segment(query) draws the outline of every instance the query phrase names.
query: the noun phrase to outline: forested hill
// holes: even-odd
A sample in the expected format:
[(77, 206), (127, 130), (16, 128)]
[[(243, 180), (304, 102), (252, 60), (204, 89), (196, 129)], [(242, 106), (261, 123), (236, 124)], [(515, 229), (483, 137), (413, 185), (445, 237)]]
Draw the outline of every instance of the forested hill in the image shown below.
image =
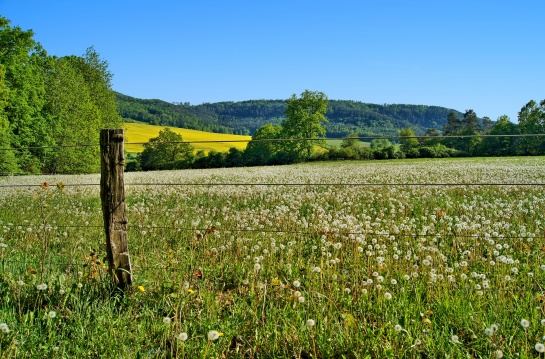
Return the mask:
[[(117, 93), (116, 98), (119, 112), (126, 121), (137, 121), (157, 125), (180, 127), (212, 132), (251, 135), (258, 128), (267, 123), (279, 123), (285, 118), (284, 113), (286, 106), (286, 100), (252, 100), (237, 102), (206, 103), (198, 105), (191, 105), (187, 103), (170, 103), (159, 100), (149, 100), (139, 99)], [(356, 101), (340, 100), (330, 100), (326, 114), (329, 123), (325, 124), (328, 137), (342, 137), (355, 132), (361, 135), (385, 135), (396, 134), (399, 129), (403, 128), (412, 127), (416, 134), (422, 134), (429, 128), (436, 128), (441, 129), (446, 122), (448, 113), (452, 111), (462, 118), (462, 113), (454, 110), (436, 106), (414, 105), (386, 105), (370, 104)]]

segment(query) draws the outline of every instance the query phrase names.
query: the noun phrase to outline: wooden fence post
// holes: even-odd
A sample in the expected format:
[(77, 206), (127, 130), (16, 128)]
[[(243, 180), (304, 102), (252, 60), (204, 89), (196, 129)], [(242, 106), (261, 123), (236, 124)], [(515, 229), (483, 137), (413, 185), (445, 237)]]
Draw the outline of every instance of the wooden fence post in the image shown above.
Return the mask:
[(103, 129), (100, 133), (101, 163), (101, 171), (100, 192), (106, 237), (107, 251), (107, 255), (109, 263), (109, 270), (118, 288), (123, 290), (132, 283), (132, 277), (126, 230), (127, 223), (124, 184), (124, 129)]

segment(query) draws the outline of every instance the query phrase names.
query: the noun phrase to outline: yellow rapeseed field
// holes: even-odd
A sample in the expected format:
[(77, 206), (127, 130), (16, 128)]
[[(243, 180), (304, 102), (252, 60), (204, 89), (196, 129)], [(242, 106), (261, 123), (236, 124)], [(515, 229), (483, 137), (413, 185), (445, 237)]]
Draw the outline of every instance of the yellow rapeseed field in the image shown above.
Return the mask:
[[(139, 123), (124, 123), (126, 140), (125, 148), (127, 152), (143, 152), (143, 145), (139, 144), (130, 144), (135, 142), (140, 143), (146, 142), (151, 138), (157, 137), (159, 133), (166, 126), (157, 126)], [(193, 141), (231, 141), (250, 140), (252, 136), (246, 136), (214, 133), (188, 129), (169, 127), (173, 131), (182, 135), (184, 141), (192, 142)], [(235, 147), (239, 149), (245, 149), (247, 142), (219, 142), (217, 143), (194, 143), (192, 144), (196, 151), (203, 150), (207, 153), (212, 150), (220, 152), (224, 152), (228, 151), (230, 147)]]

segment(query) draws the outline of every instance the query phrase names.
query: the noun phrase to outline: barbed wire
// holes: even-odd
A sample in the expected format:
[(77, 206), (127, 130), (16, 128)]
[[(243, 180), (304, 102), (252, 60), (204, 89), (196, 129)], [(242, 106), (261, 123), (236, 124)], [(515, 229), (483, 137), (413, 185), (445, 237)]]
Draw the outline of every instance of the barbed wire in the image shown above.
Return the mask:
[[(126, 186), (195, 186), (199, 187), (210, 186), (290, 186), (304, 187), (306, 186), (315, 187), (409, 187), (413, 186), (418, 187), (442, 187), (465, 186), (475, 187), (506, 186), (522, 187), (531, 186), (545, 186), (545, 182), (521, 183), (493, 183), (489, 182), (475, 183), (255, 183), (233, 182), (224, 183), (220, 182), (198, 183), (184, 182), (178, 183), (174, 182), (156, 183), (151, 182), (143, 183), (129, 183), (123, 184)], [(0, 188), (21, 187), (42, 187), (44, 184), (0, 184)], [(63, 184), (64, 187), (79, 187), (100, 186), (100, 183), (68, 184)]]
[[(493, 134), (471, 135), (424, 136), (400, 136), (396, 135), (376, 136), (338, 137), (320, 137), (298, 138), (249, 139), (213, 140), (176, 141), (172, 141), (160, 142), (163, 144), (182, 144), (225, 143), (249, 143), (272, 142), (289, 142), (312, 141), (337, 140), (358, 140), (403, 139), (418, 139), (423, 140), (427, 139), (480, 138), (496, 138), (539, 137), (545, 137), (544, 133), (536, 134)], [(89, 144), (76, 144), (60, 145), (38, 146), (16, 147), (8, 147), (0, 148), (0, 151), (34, 150), (37, 149), (53, 149), (83, 147), (99, 147), (100, 144), (93, 143)], [(125, 145), (143, 145), (151, 142), (125, 142)]]

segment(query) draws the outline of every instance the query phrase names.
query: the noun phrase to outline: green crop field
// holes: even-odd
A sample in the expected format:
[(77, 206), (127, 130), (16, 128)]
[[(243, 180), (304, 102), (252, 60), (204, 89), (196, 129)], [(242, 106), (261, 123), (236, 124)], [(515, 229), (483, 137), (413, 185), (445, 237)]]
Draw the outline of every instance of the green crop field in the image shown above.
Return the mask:
[[(545, 333), (545, 157), (489, 158), (318, 163), (287, 166), (131, 173), (125, 174), (129, 247), (134, 279), (133, 288), (122, 297), (113, 295), (107, 271), (99, 194), (99, 175), (0, 177), (0, 358), (481, 358), (539, 358)], [(7, 187), (27, 183), (35, 187)]]
[[(143, 143), (148, 142), (150, 138), (157, 137), (164, 126), (157, 126), (140, 123), (125, 123), (126, 142), (130, 143), (125, 146), (126, 151), (135, 153), (144, 151), (142, 144), (129, 144), (132, 143)], [(222, 134), (172, 127), (168, 127), (173, 131), (182, 135), (184, 141), (190, 142), (195, 141), (233, 141), (250, 140), (252, 136), (246, 136), (226, 134)], [(246, 148), (247, 142), (218, 142), (216, 143), (196, 143), (192, 144), (196, 151), (203, 150), (207, 153), (212, 150), (219, 152), (227, 152), (231, 146), (241, 150)]]

